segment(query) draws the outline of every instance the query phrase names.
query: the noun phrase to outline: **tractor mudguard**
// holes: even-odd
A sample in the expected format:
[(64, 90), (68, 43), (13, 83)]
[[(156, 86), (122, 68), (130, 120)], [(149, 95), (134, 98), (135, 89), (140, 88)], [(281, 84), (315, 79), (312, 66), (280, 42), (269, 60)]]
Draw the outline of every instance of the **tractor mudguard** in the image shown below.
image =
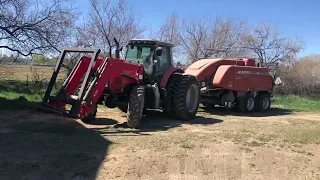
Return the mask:
[(175, 66), (172, 66), (168, 67), (164, 74), (163, 75), (163, 76), (160, 83), (160, 88), (165, 88), (169, 80), (172, 75), (173, 74), (177, 72), (182, 73), (183, 73), (185, 72), (181, 69), (173, 67)]

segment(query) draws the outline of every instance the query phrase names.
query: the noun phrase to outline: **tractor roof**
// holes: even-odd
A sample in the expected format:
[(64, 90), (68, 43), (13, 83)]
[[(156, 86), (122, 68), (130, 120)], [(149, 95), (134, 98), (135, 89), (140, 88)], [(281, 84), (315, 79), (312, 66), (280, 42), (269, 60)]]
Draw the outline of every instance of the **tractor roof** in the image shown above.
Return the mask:
[(152, 39), (132, 39), (128, 42), (129, 44), (134, 43), (142, 43), (151, 44), (164, 46), (168, 46), (172, 47), (174, 46), (173, 44), (158, 40)]

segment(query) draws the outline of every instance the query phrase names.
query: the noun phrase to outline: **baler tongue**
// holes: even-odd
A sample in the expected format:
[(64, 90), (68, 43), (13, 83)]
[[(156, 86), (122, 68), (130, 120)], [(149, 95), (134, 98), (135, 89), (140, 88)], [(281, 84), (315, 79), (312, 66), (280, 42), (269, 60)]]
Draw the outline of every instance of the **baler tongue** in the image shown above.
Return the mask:
[[(81, 104), (86, 98), (92, 89), (91, 83), (94, 72), (99, 73), (100, 69), (98, 69), (100, 65), (105, 66), (107, 61), (102, 62), (101, 59), (98, 63), (97, 60), (98, 54), (100, 53), (100, 49), (64, 49), (60, 55), (50, 81), (47, 88), (41, 104), (37, 109), (41, 111), (56, 113), (61, 115), (70, 117), (74, 118), (78, 118), (78, 114)], [(67, 52), (89, 53), (93, 53), (92, 58), (86, 56), (82, 56), (78, 61), (67, 78), (64, 82), (59, 92), (55, 95), (51, 95), (52, 90), (55, 84), (64, 59)], [(84, 79), (80, 87), (80, 92), (76, 95), (75, 94), (82, 79)], [(67, 111), (65, 108), (66, 104), (71, 105), (71, 110)]]

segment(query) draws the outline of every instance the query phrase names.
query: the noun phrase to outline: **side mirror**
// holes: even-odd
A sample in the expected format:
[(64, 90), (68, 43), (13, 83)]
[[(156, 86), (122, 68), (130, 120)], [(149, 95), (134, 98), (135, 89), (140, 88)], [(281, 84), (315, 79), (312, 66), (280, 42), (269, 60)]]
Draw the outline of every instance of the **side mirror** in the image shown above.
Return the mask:
[(156, 54), (157, 56), (161, 56), (162, 54), (162, 48), (160, 47), (159, 46), (156, 50)]

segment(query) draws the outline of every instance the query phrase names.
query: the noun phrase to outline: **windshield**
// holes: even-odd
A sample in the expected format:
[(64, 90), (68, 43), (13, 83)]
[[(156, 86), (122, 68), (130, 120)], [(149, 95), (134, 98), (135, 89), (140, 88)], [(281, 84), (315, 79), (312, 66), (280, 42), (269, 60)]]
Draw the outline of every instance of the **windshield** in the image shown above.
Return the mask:
[(134, 46), (131, 50), (131, 48), (129, 45), (127, 51), (126, 56), (126, 60), (131, 61), (140, 61), (138, 62), (144, 64), (148, 64), (150, 63), (150, 59), (152, 51), (152, 46)]
[(134, 45), (132, 49), (130, 46), (131, 45), (127, 46), (127, 50), (125, 60), (128, 61), (134, 61), (144, 65), (145, 72), (150, 75), (151, 75), (153, 71), (153, 67), (152, 63), (151, 63), (154, 50), (154, 46), (138, 45)]

